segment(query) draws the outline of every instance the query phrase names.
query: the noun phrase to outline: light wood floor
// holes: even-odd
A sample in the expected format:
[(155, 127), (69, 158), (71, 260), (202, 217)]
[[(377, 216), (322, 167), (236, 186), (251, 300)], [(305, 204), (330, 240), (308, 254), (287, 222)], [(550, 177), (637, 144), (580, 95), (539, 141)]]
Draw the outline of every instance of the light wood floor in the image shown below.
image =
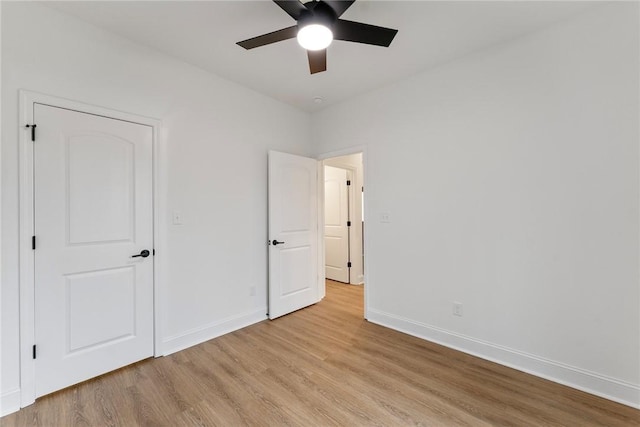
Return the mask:
[(265, 321), (167, 357), (147, 360), (39, 399), (35, 404), (0, 420), (1, 426), (132, 426), (139, 425), (172, 426), (192, 425), (319, 426), (329, 425), (352, 426), (364, 425), (403, 426), (511, 425), (620, 426), (640, 425), (640, 411), (618, 404), (363, 321), (362, 287), (327, 281), (327, 298), (316, 305), (273, 321)]

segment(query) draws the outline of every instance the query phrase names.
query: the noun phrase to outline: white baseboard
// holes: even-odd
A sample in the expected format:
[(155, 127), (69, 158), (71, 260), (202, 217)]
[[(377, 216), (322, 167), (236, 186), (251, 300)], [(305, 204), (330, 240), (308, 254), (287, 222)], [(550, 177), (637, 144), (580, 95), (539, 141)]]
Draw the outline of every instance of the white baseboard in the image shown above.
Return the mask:
[(0, 417), (4, 416), (17, 411), (20, 409), (21, 399), (21, 394), (20, 389), (15, 389), (10, 391), (2, 393), (0, 396)]
[(524, 372), (629, 406), (640, 409), (640, 386), (575, 367), (509, 348), (473, 338), (391, 314), (369, 308), (367, 320), (371, 322), (475, 356)]
[(184, 333), (165, 338), (163, 342), (162, 354), (165, 356), (201, 343), (261, 321), (267, 319), (267, 308), (262, 308), (258, 310), (227, 318), (201, 327), (195, 328)]

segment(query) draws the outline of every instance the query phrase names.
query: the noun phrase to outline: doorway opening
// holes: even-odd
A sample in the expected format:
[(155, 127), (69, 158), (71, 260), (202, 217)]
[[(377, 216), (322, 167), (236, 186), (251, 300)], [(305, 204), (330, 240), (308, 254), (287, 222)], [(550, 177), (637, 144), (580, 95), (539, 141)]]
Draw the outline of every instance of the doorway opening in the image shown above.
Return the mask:
[(365, 230), (364, 213), (364, 169), (362, 152), (328, 158), (323, 161), (324, 179), (324, 225), (323, 229), (324, 253), (324, 266), (326, 282), (326, 290), (328, 294), (342, 286), (364, 286), (365, 281), (364, 272), (365, 255), (364, 250), (364, 234)]

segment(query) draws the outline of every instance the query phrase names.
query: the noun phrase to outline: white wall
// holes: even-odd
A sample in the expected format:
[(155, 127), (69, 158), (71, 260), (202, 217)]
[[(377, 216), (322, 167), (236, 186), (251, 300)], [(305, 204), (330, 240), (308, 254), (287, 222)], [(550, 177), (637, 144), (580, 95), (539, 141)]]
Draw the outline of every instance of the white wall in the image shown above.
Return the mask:
[[(312, 118), (312, 133), (317, 154), (364, 145), (367, 153), (366, 188), (368, 319), (636, 406), (640, 405), (639, 178), (639, 39), (637, 2), (601, 6), (571, 20), (507, 44), (497, 46), (317, 113)], [(452, 316), (452, 301), (463, 303), (463, 317)], [(389, 212), (391, 223), (380, 223), (381, 212)]]
[[(266, 317), (267, 213), (267, 150), (272, 149), (305, 155), (309, 152), (309, 116), (242, 87), (39, 5), (27, 2), (3, 2), (2, 33), (2, 320), (1, 412), (13, 410), (19, 397), (18, 290), (18, 88), (26, 89), (163, 120), (162, 154), (166, 172), (164, 195), (166, 203), (160, 227), (165, 245), (155, 258), (162, 263), (161, 286), (165, 321), (161, 324), (166, 353)], [(181, 211), (184, 225), (175, 227), (169, 223), (171, 210)], [(257, 296), (250, 296), (250, 286), (256, 286)]]

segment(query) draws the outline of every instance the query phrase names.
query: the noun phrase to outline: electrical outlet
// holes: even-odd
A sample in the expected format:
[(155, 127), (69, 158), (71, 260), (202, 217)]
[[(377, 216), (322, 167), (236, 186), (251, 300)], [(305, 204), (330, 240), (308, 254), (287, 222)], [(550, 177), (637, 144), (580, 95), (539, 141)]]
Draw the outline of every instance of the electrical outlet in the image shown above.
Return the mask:
[(387, 212), (382, 212), (384, 213), (380, 213), (380, 222), (383, 223), (390, 223), (390, 214)]
[(255, 286), (251, 286), (249, 289), (249, 292), (250, 296), (255, 296), (256, 294), (256, 288)]
[(463, 307), (462, 303), (456, 302), (454, 302), (453, 305), (453, 315), (461, 317), (463, 316)]

